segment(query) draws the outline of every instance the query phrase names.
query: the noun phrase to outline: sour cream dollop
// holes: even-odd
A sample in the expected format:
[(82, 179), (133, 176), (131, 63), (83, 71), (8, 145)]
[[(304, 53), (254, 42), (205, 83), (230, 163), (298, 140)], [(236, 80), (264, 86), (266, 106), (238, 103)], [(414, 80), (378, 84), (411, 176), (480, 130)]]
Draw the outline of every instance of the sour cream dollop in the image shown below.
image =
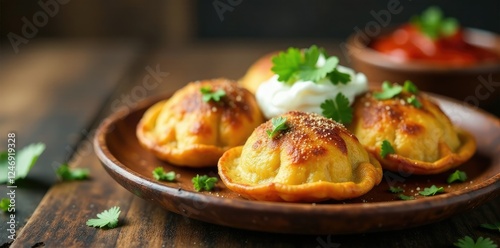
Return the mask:
[[(338, 65), (337, 70), (343, 73), (348, 73), (351, 77), (351, 81), (346, 84), (340, 84), (335, 85), (327, 78), (323, 79), (318, 82), (306, 81), (298, 81), (291, 85), (278, 81), (278, 75), (275, 75), (265, 82), (260, 85), (256, 93), (256, 98), (258, 103), (266, 118), (269, 119), (283, 114), (289, 111), (294, 110), (321, 114), (322, 110), (320, 106), (326, 99), (334, 99), (340, 92), (348, 98), (351, 106), (356, 96), (368, 90), (367, 77), (362, 73), (356, 73), (353, 69)], [(317, 66), (324, 64), (324, 57), (320, 56), (318, 60)]]

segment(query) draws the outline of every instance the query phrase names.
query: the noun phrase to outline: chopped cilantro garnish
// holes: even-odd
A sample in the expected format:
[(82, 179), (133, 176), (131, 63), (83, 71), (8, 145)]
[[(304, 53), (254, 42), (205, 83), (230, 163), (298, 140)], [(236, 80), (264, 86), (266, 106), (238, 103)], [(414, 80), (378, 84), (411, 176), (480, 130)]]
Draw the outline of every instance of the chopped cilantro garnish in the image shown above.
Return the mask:
[(418, 93), (418, 89), (414, 83), (413, 85), (413, 82), (409, 80), (407, 80), (404, 82), (403, 91), (414, 94), (417, 94)]
[[(327, 57), (326, 53), (315, 45), (312, 45), (310, 48), (306, 49), (302, 52), (297, 48), (290, 48), (285, 52), (281, 52), (272, 58), (273, 66), (271, 69), (274, 73), (278, 75), (278, 81), (289, 84), (293, 84), (298, 80), (317, 82), (325, 78), (329, 78), (334, 85), (340, 83), (347, 84), (350, 80), (350, 75), (336, 70), (339, 60), (336, 56)], [(321, 54), (325, 57), (325, 63), (321, 67), (316, 65)]]
[(399, 194), (398, 197), (399, 199), (404, 200), (414, 200), (415, 198), (416, 197), (410, 196), (408, 196), (404, 194)]
[(444, 192), (444, 188), (442, 187), (437, 187), (434, 185), (433, 185), (429, 188), (424, 188), (424, 190), (423, 191), (419, 191), (419, 194), (425, 196), (430, 196), (434, 195), (438, 193), (442, 193)]
[(302, 54), (298, 48), (294, 48), (290, 47), (286, 52), (281, 52), (277, 55), (272, 58), (273, 66), (271, 70), (278, 75), (278, 81), (288, 83), (292, 83), (297, 80), (297, 73), (300, 69), (300, 66), (304, 63)]
[(400, 193), (404, 191), (401, 187), (395, 187), (391, 186), (389, 189), (390, 192), (393, 193)]
[(389, 154), (394, 154), (395, 152), (395, 151), (390, 142), (386, 140), (383, 140), (381, 146), (380, 156), (383, 158), (384, 158)]
[(335, 68), (332, 72), (328, 73), (328, 77), (332, 83), (332, 84), (336, 85), (340, 83), (342, 84), (346, 84), (351, 81), (351, 77), (349, 74), (338, 71), (339, 70)]
[(215, 185), (218, 180), (216, 177), (208, 177), (207, 175), (199, 176), (201, 175), (196, 175), (196, 176), (192, 178), (192, 181), (194, 188), (196, 191), (200, 191), (204, 190), (208, 191), (212, 190), (215, 186)]
[(406, 99), (408, 103), (412, 105), (417, 108), (421, 108), (422, 106), (421, 102), (419, 101), (415, 95), (413, 95), (411, 96)]
[(374, 93), (374, 97), (378, 100), (383, 100), (390, 99), (401, 93), (403, 89), (404, 88), (397, 84), (391, 85), (392, 84), (388, 81), (384, 81), (382, 85), (382, 92), (380, 92)]
[(287, 119), (284, 117), (278, 116), (280, 117), (278, 117), (271, 119), (272, 127), (273, 125), (272, 130), (266, 130), (267, 133), (270, 138), (272, 138), (276, 135), (277, 135), (279, 131), (282, 131), (288, 129), (286, 122)]
[(347, 124), (351, 123), (353, 116), (353, 110), (349, 105), (349, 101), (347, 97), (341, 93), (338, 93), (334, 99), (328, 99), (323, 102), (320, 106), (322, 110), (322, 114), (326, 117), (343, 124)]
[(154, 169), (152, 173), (154, 178), (159, 181), (171, 181), (175, 180), (176, 176), (175, 171), (165, 172), (163, 167), (158, 167)]
[(467, 176), (465, 172), (458, 170), (456, 170), (456, 171), (449, 175), (449, 177), (447, 179), (447, 183), (451, 183), (457, 181), (464, 182), (467, 178)]
[(454, 245), (459, 248), (496, 248), (498, 247), (491, 239), (487, 238), (479, 237), (475, 242), (470, 236), (466, 236), (463, 238), (458, 240)]
[(56, 171), (57, 176), (62, 180), (65, 181), (79, 180), (83, 180), (88, 178), (90, 173), (88, 169), (86, 168), (70, 168), (68, 164), (65, 163), (58, 167)]
[(449, 36), (453, 35), (457, 32), (459, 28), (459, 24), (457, 20), (453, 18), (444, 18), (441, 9), (435, 6), (431, 6), (424, 11), (420, 16), (414, 16), (411, 21), (413, 25), (417, 27), (422, 33), (430, 38), (435, 40), (440, 38)]
[(384, 81), (382, 85), (382, 91), (373, 94), (374, 98), (378, 100), (385, 100), (393, 98), (404, 92), (412, 95), (408, 96), (405, 101), (417, 108), (421, 108), (422, 106), (421, 102), (418, 99), (416, 95), (418, 93), (418, 89), (410, 80), (406, 80), (403, 87), (397, 84), (392, 84), (388, 81)]
[[(4, 183), (9, 182), (9, 184), (13, 184), (15, 180), (25, 178), (28, 174), (31, 169), (45, 149), (45, 144), (41, 143), (34, 143), (24, 147), (16, 152), (0, 151), (0, 183)], [(15, 157), (15, 168), (16, 172), (15, 174), (15, 178), (8, 178), (8, 171), (10, 171), (12, 167), (12, 162), (8, 157)]]
[(113, 228), (117, 226), (118, 224), (118, 220), (120, 213), (121, 212), (119, 207), (115, 206), (116, 207), (113, 207), (108, 210), (106, 210), (101, 213), (97, 214), (98, 219), (90, 219), (86, 222), (87, 226), (93, 227), (97, 227), (101, 228), (106, 227)]
[(226, 95), (226, 92), (222, 89), (220, 89), (214, 92), (212, 90), (210, 87), (203, 87), (199, 90), (202, 94), (202, 98), (204, 102), (214, 101), (216, 102), (220, 101), (220, 99)]
[(0, 210), (2, 210), (4, 212), (8, 212), (10, 205), (9, 207), (10, 203), (10, 199), (8, 198), (1, 198), (0, 201)]
[(302, 68), (299, 73), (299, 79), (306, 81), (310, 81), (317, 82), (322, 79), (326, 77), (328, 73), (332, 71), (337, 66), (338, 62), (338, 58), (335, 57), (331, 57), (326, 60), (324, 65), (322, 67), (316, 68), (316, 66), (306, 66), (302, 67)]

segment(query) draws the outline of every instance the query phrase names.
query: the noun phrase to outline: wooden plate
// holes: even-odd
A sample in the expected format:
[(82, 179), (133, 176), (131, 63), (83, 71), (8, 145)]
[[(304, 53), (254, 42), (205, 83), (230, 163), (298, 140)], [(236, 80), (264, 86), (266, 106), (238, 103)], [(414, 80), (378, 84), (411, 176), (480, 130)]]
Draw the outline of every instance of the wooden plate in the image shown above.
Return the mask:
[[(401, 229), (417, 226), (441, 220), (466, 210), (476, 207), (500, 194), (500, 120), (482, 111), (473, 109), (448, 98), (440, 96), (434, 96), (442, 108), (456, 124), (472, 132), (477, 139), (478, 150), (472, 159), (458, 168), (466, 172), (469, 177), (466, 182), (447, 184), (446, 180), (451, 171), (432, 176), (415, 176), (392, 172), (385, 172), (383, 181), (366, 195), (349, 201), (316, 203), (318, 204), (264, 202), (245, 200), (226, 188), (220, 179), (214, 192), (195, 192), (190, 179), (197, 174), (217, 175), (217, 167), (206, 169), (192, 169), (175, 167), (159, 160), (140, 146), (135, 134), (136, 125), (146, 109), (159, 100), (169, 96), (164, 96), (146, 100), (133, 109), (114, 113), (103, 121), (96, 134), (94, 141), (95, 150), (105, 169), (121, 185), (138, 196), (160, 205), (166, 209), (188, 217), (216, 224), (245, 229), (281, 233), (314, 234), (340, 234)], [(174, 171), (180, 175), (175, 182), (158, 182), (152, 176), (152, 170), (161, 165), (167, 171)], [(429, 197), (418, 196), (416, 192), (433, 185), (444, 187), (445, 193)], [(403, 188), (406, 195), (417, 195), (415, 200), (403, 201), (388, 191), (389, 186), (398, 186)]]

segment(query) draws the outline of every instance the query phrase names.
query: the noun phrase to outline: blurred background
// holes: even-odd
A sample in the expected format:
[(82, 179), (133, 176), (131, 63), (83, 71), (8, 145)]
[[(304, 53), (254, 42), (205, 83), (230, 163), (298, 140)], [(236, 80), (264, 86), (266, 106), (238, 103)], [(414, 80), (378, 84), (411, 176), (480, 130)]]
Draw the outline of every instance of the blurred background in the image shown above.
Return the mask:
[[(92, 142), (95, 129), (102, 119), (120, 108), (133, 108), (140, 101), (151, 95), (170, 92), (193, 80), (217, 77), (240, 78), (254, 61), (268, 52), (285, 49), (290, 46), (308, 47), (313, 43), (339, 53), (339, 45), (358, 29), (364, 29), (368, 23), (376, 21), (376, 15), (387, 10), (389, 4), (398, 9), (398, 13), (390, 15), (389, 25), (397, 25), (405, 22), (431, 5), (440, 6), (446, 16), (455, 17), (465, 26), (500, 33), (500, 0), (433, 1), (429, 0), (290, 0), (151, 0), (147, 1), (129, 0), (0, 0), (0, 107), (0, 135), (16, 131), (18, 148), (34, 142), (43, 142), (48, 147), (26, 179), (20, 181), (19, 186), (23, 191), (18, 197), (20, 226), (24, 225), (48, 189), (58, 182), (54, 171), (62, 163), (68, 162), (75, 167), (89, 167), (98, 172), (97, 159), (93, 154)], [(486, 110), (500, 116), (500, 99), (494, 99), (497, 103)], [(0, 150), (5, 150), (5, 135), (0, 140)], [(0, 195), (4, 197), (6, 188), (0, 188)], [(7, 242), (6, 237), (1, 236), (0, 244)], [(342, 54), (334, 54), (341, 57), (341, 63), (346, 64)], [(7, 215), (0, 215), (0, 221), (4, 222)], [(479, 85), (478, 81), (470, 82)]]
[[(81, 0), (52, 0), (30, 1), (24, 0), (16, 1), (0, 0), (0, 27), (2, 46), (8, 45), (8, 36), (10, 32), (20, 35), (24, 24), (23, 17), (32, 23), (45, 24), (38, 28), (35, 40), (43, 38), (84, 39), (90, 38), (131, 39), (154, 45), (181, 45), (187, 42), (211, 39), (235, 39), (320, 38), (331, 38), (343, 40), (353, 33), (355, 27), (363, 28), (367, 22), (374, 20), (371, 11), (377, 12), (386, 9), (389, 2), (402, 6), (401, 13), (391, 16), (391, 25), (404, 22), (430, 5), (440, 6), (446, 15), (455, 17), (465, 26), (483, 29), (500, 33), (500, 0), (464, 0), (460, 1), (446, 0), (439, 1), (423, 0), (378, 1), (358, 0), (296, 0), (292, 1), (278, 0), (273, 1), (259, 0), (212, 0), (208, 1), (182, 0), (152, 0), (148, 1), (126, 0), (117, 1)], [(47, 21), (36, 13), (46, 8), (50, 16)]]

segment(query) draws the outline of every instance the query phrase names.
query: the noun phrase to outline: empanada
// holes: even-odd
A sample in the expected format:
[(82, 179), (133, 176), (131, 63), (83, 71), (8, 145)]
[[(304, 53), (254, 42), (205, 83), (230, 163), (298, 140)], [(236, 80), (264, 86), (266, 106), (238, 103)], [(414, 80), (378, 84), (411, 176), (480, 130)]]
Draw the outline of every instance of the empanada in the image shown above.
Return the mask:
[[(464, 130), (453, 126), (450, 120), (436, 104), (426, 96), (422, 94), (415, 95), (403, 92), (399, 95), (387, 100), (376, 100), (373, 92), (369, 92), (357, 99), (354, 105), (354, 120), (348, 128), (357, 136), (361, 144), (380, 161), (384, 169), (411, 174), (436, 174), (457, 166), (469, 159), (475, 153), (476, 145), (473, 136)], [(390, 143), (395, 152), (382, 157), (381, 152), (381, 145), (384, 140)], [(414, 106), (408, 102), (413, 96), (422, 106)]]
[(259, 86), (264, 82), (270, 79), (274, 74), (271, 70), (273, 65), (272, 61), (272, 57), (278, 54), (278, 50), (267, 54), (258, 59), (255, 63), (251, 65), (243, 77), (239, 81), (240, 84), (254, 94), (256, 93)]
[(272, 137), (267, 133), (273, 129), (273, 120), (269, 120), (258, 127), (248, 139), (244, 146), (235, 147), (224, 153), (218, 164), (219, 174), (222, 180), (228, 188), (249, 199), (272, 201), (305, 202), (316, 202), (331, 199), (339, 200), (358, 197), (366, 193), (382, 180), (382, 169), (378, 161), (365, 150), (356, 137), (340, 124), (317, 114), (296, 111), (292, 111), (280, 116), (286, 119), (285, 128)]
[[(179, 90), (169, 99), (157, 103), (147, 110), (137, 126), (137, 136), (141, 145), (155, 154), (158, 158), (180, 166), (198, 167), (215, 166), (223, 153), (230, 148), (243, 144), (254, 129), (264, 121), (253, 95), (247, 90), (239, 86), (234, 82), (224, 79), (215, 79), (191, 83)], [(203, 91), (215, 93), (222, 89), (225, 95), (219, 97), (218, 101), (212, 99), (205, 101)]]

